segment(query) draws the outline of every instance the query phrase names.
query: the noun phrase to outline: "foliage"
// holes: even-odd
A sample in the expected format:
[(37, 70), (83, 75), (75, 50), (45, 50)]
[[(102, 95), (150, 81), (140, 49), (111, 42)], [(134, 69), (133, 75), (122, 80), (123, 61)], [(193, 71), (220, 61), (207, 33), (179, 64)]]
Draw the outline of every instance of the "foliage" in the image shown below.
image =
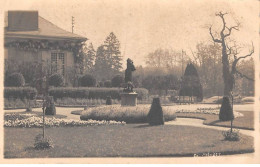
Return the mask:
[(58, 87), (64, 86), (64, 79), (62, 75), (57, 73), (52, 75), (51, 75), (49, 79), (49, 86), (53, 86)]
[(230, 102), (229, 97), (225, 96), (223, 98), (222, 104), (220, 109), (219, 118), (222, 121), (229, 121), (234, 119), (234, 115), (232, 107)]
[(91, 87), (96, 86), (96, 80), (92, 75), (88, 74), (85, 75), (80, 78), (80, 86), (87, 87)]
[(185, 70), (185, 71), (181, 84), (181, 88), (179, 94), (181, 96), (196, 96), (199, 102), (203, 100), (202, 85), (201, 86), (199, 76), (196, 69), (192, 63), (191, 63), (189, 64), (188, 64)]
[(150, 75), (144, 78), (144, 80), (142, 82), (143, 87), (149, 90), (149, 91), (156, 90), (160, 90), (160, 91), (164, 90), (166, 93), (167, 95), (167, 91), (170, 89), (174, 89), (174, 90), (178, 89), (179, 85), (179, 82), (176, 76), (168, 74), (169, 75), (162, 75), (154, 76)]
[(54, 147), (53, 142), (50, 137), (43, 137), (43, 136), (42, 134), (38, 134), (35, 138), (35, 141), (34, 145), (35, 149), (47, 149), (52, 148)]
[(112, 85), (110, 80), (106, 80), (104, 83), (104, 87), (110, 88)]
[(160, 102), (160, 98), (154, 98), (149, 112), (147, 116), (149, 125), (163, 125), (164, 123), (164, 117), (162, 108)]
[(8, 76), (7, 77), (5, 81), (5, 86), (14, 87), (21, 87), (25, 85), (25, 81), (23, 75), (20, 73), (13, 73)]
[[(120, 105), (111, 105), (107, 106), (103, 106), (91, 108), (88, 109), (83, 111), (80, 118), (82, 120), (86, 120), (90, 119), (97, 120), (108, 120), (123, 121), (127, 123), (147, 123), (147, 115), (149, 111), (150, 107), (150, 105), (146, 105), (128, 106), (121, 107)], [(177, 119), (174, 111), (171, 107), (167, 106), (163, 106), (164, 116), (165, 121), (169, 121)]]
[(111, 83), (112, 87), (121, 87), (122, 83), (124, 83), (124, 78), (120, 75), (116, 75), (116, 76), (112, 78)]
[(23, 99), (30, 99), (31, 95), (34, 99), (35, 98), (37, 94), (37, 90), (35, 88), (29, 87), (5, 87), (4, 90), (4, 98), (9, 98), (18, 99), (16, 98)]
[(222, 133), (224, 137), (225, 140), (232, 141), (239, 141), (240, 139), (240, 135), (239, 130), (233, 130), (231, 133), (231, 130), (226, 130), (228, 131), (223, 131)]
[(108, 79), (112, 78), (113, 75), (119, 73), (122, 68), (122, 59), (120, 49), (120, 43), (117, 38), (114, 34), (115, 33), (111, 32), (102, 45), (98, 47), (96, 55), (95, 63), (94, 68), (94, 73), (98, 80)]
[[(123, 89), (124, 88), (109, 88), (89, 87), (80, 87), (76, 88), (72, 87), (54, 87), (49, 89), (49, 95), (54, 97), (55, 102), (57, 100), (55, 99), (68, 97), (73, 98), (79, 98), (98, 99), (106, 99), (107, 96), (111, 96), (112, 99), (120, 99), (120, 93), (122, 93)], [(135, 90), (138, 94), (138, 99), (144, 99), (148, 97), (148, 92), (146, 89), (142, 88), (136, 88)]]

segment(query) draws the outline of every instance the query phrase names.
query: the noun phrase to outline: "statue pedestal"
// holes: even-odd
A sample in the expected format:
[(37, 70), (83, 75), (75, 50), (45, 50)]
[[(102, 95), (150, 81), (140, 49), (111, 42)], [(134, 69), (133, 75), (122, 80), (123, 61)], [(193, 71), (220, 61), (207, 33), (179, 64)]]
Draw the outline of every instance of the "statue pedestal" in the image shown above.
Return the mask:
[(137, 97), (139, 95), (135, 92), (131, 92), (127, 93), (128, 92), (124, 92), (122, 93), (121, 94), (121, 106), (136, 106), (137, 104)]

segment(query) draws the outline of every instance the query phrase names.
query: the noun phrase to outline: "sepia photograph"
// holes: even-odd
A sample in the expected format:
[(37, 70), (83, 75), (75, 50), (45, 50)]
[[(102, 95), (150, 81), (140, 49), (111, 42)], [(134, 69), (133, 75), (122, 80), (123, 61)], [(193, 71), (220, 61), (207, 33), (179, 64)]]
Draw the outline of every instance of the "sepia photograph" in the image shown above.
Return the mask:
[(130, 1), (124, 0), (23, 0), (4, 0), (1, 4), (1, 74), (1, 99), (2, 109), (1, 120), (0, 163), (121, 163), (241, 163), (245, 164), (260, 163), (259, 122), (259, 58), (259, 0), (253, 0), (134, 0)]

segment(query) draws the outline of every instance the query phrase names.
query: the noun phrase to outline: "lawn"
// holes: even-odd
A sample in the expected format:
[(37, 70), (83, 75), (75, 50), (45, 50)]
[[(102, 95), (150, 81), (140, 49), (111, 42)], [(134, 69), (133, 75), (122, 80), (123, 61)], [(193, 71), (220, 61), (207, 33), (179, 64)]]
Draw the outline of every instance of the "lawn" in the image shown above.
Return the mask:
[[(223, 122), (219, 121), (219, 117), (218, 115), (208, 114), (190, 113), (176, 113), (177, 117), (184, 118), (197, 118), (205, 120), (204, 123), (206, 125), (221, 126), (226, 127), (230, 127), (230, 121)], [(234, 119), (233, 123), (233, 127), (236, 128), (243, 129), (254, 130), (254, 112), (252, 111), (238, 111), (244, 115), (243, 117), (239, 117)]]
[(39, 128), (4, 128), (5, 135), (4, 136), (4, 154), (5, 158), (27, 158), (60, 157), (146, 157), (169, 156), (193, 156), (194, 154), (213, 153), (229, 154), (253, 152), (253, 138), (248, 136), (241, 135), (241, 140), (237, 142), (224, 141), (221, 131), (206, 128), (202, 128), (187, 126), (166, 125), (162, 126), (149, 126), (146, 124), (129, 124), (125, 125), (114, 125), (82, 127), (68, 127), (46, 128), (46, 133), (53, 141), (55, 147), (48, 150), (35, 150), (33, 147), (35, 136), (43, 131)]

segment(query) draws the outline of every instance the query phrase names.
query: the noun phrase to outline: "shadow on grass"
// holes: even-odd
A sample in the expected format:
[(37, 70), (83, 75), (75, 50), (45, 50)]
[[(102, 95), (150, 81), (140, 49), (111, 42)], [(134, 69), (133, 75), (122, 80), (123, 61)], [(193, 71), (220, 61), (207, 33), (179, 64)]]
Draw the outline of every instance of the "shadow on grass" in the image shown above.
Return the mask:
[(147, 124), (143, 124), (141, 125), (136, 126), (133, 128), (143, 128), (150, 127), (163, 126), (161, 125), (151, 125)]

